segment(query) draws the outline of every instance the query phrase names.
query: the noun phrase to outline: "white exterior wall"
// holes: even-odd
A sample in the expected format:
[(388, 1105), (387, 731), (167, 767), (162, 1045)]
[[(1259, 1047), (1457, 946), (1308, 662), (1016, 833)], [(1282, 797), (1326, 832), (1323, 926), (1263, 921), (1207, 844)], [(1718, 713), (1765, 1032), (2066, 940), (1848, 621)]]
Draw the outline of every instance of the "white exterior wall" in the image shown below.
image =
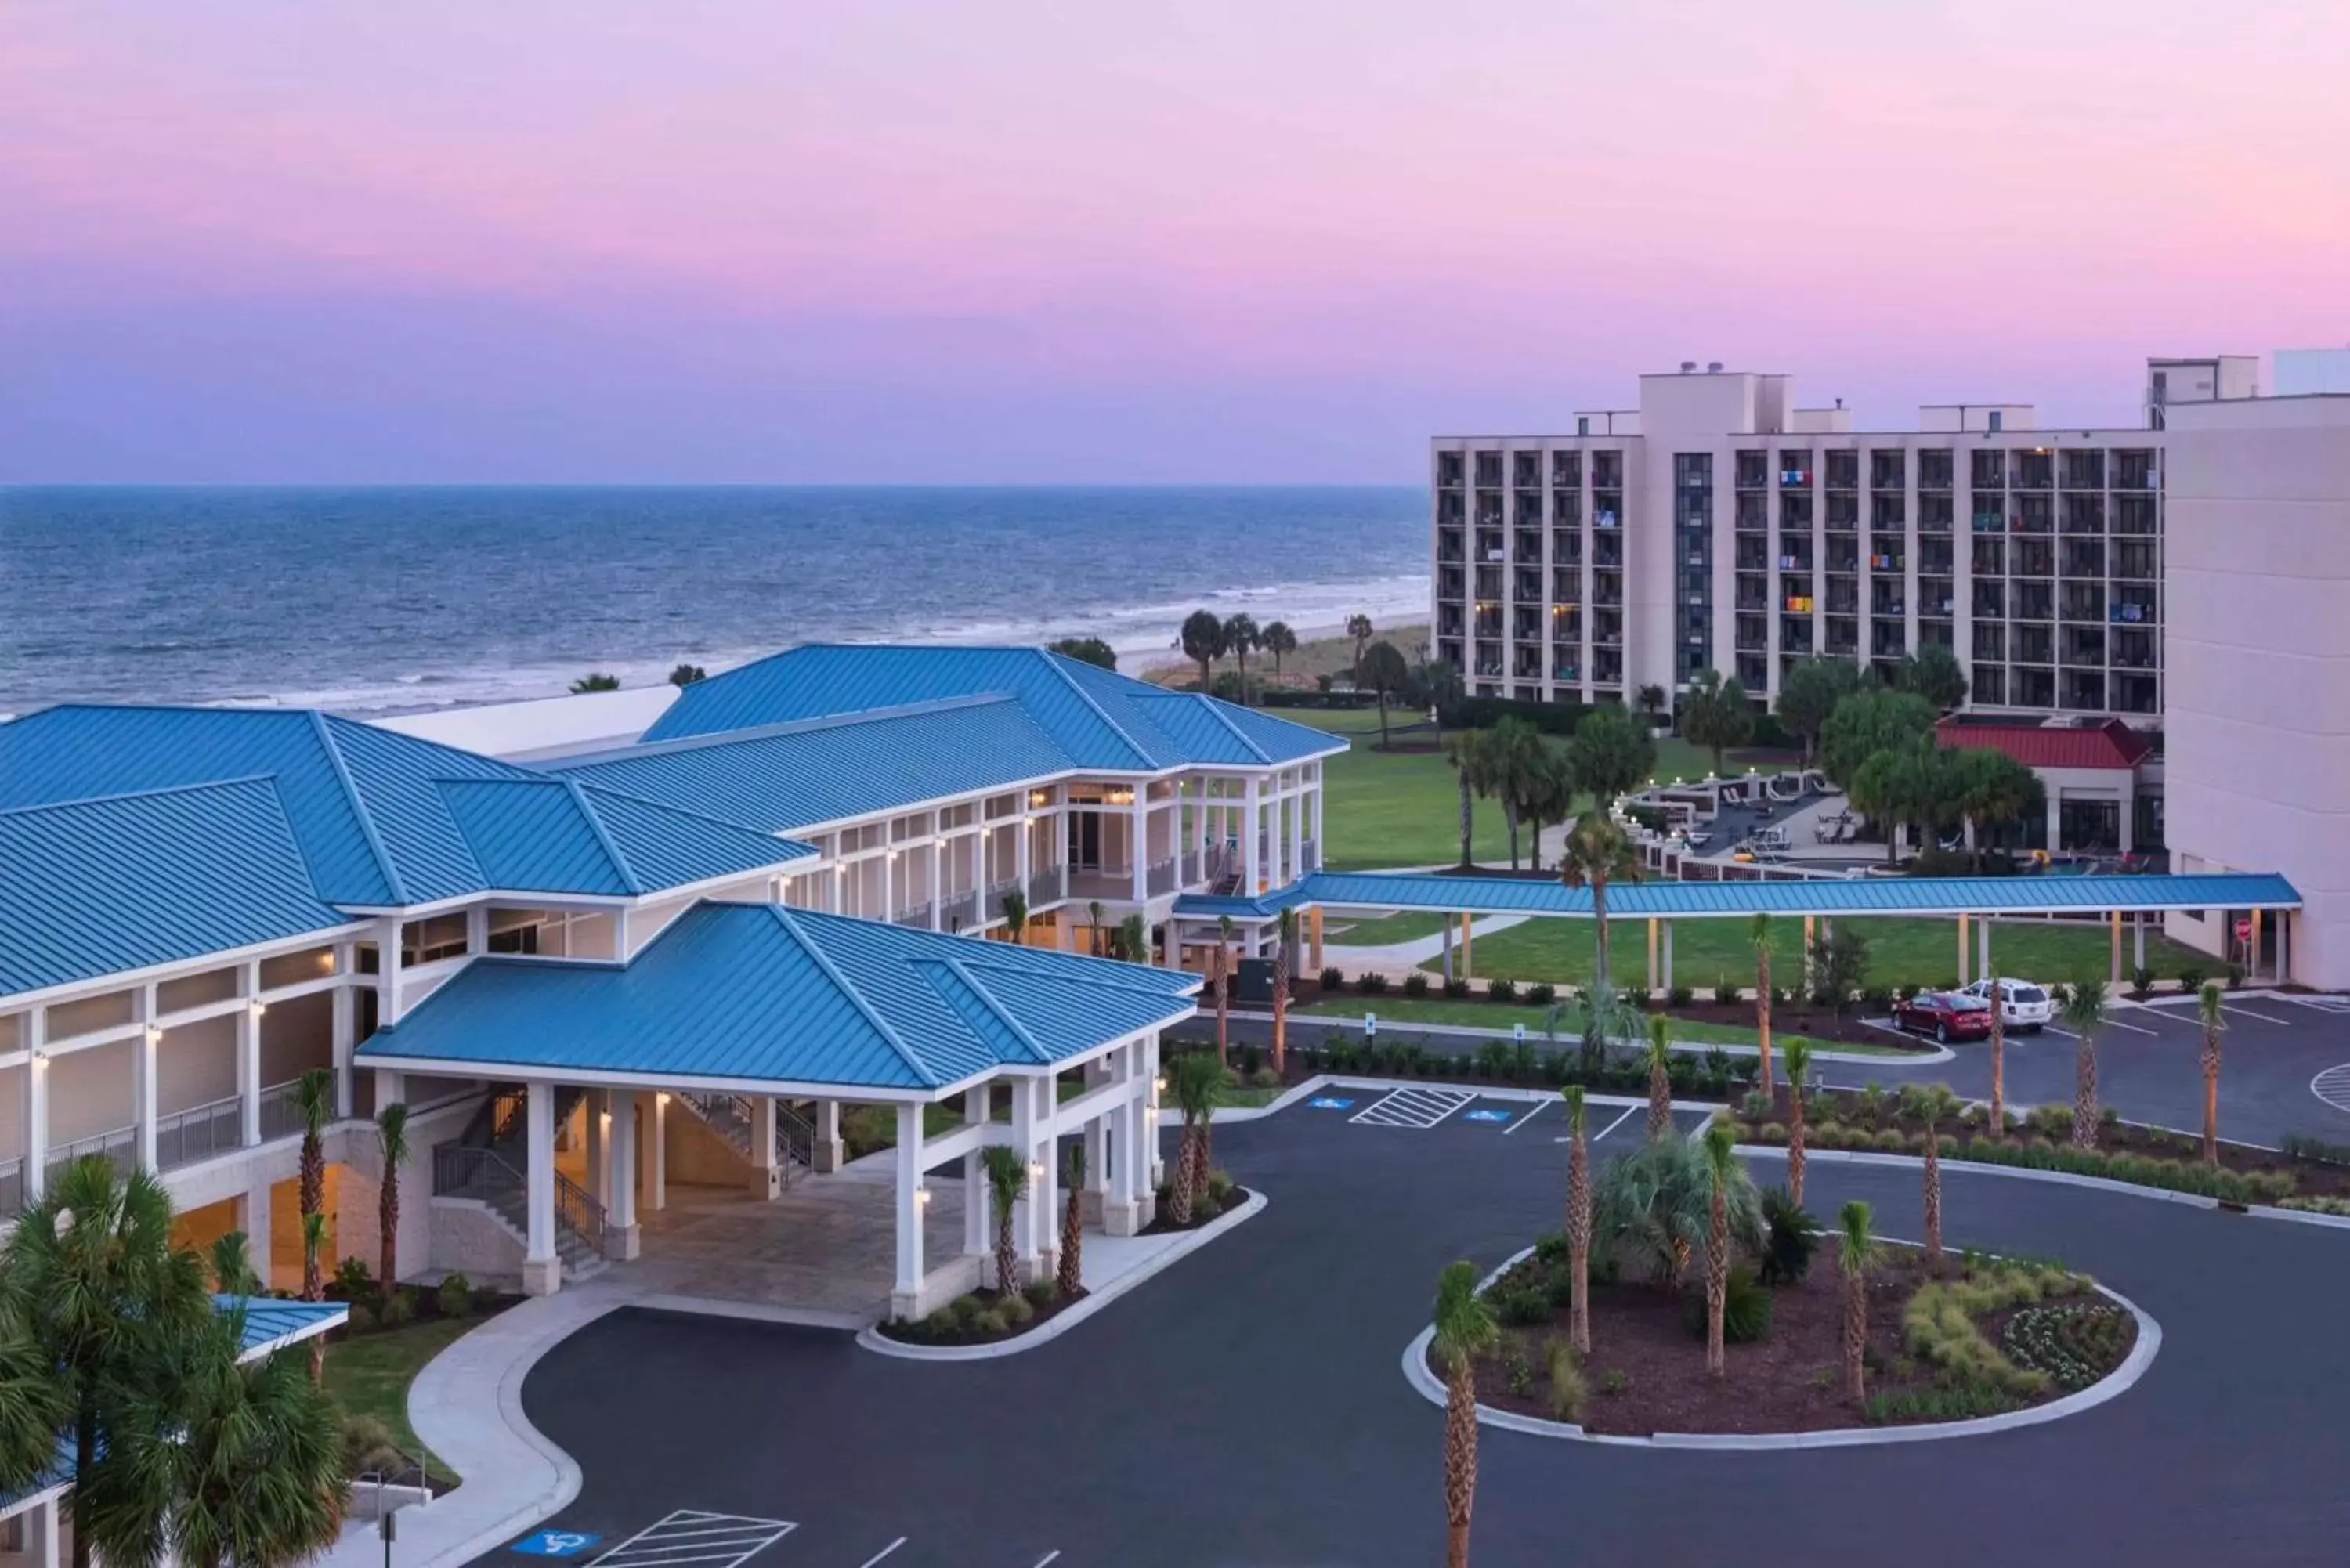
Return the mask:
[(2350, 987), (2350, 396), (2201, 404), (2172, 409), (2168, 426), (2171, 497), (2167, 587), (2169, 606), (2166, 778), (2168, 842), (2184, 867), (2282, 872), (2294, 883), (2307, 906), (2291, 933), (2293, 978), (2324, 988)]

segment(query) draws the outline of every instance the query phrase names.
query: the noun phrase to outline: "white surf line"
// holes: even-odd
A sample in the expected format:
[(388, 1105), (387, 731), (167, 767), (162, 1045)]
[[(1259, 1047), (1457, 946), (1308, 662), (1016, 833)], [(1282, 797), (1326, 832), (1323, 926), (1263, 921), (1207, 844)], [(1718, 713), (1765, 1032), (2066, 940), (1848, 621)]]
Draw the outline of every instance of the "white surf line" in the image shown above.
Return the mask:
[(860, 1568), (873, 1568), (907, 1543), (908, 1538), (901, 1536), (886, 1546), (879, 1552), (866, 1562)]
[(1505, 1136), (1514, 1132), (1539, 1115), (1553, 1101), (1546, 1099), (1537, 1101), (1527, 1113), (1512, 1123), (1505, 1130)]

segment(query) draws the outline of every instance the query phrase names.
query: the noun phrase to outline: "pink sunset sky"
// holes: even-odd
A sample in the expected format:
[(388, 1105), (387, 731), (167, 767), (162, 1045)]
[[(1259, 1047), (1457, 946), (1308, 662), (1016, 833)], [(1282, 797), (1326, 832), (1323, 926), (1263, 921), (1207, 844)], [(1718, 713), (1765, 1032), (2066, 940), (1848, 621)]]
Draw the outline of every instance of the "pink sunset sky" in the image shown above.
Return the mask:
[(827, 0), (226, 0), (203, 5), (34, 0), (0, 9), (0, 482), (1416, 482), (1430, 433), (1560, 429), (1574, 408), (1622, 406), (1637, 373), (1694, 358), (1794, 373), (1805, 401), (1845, 396), (1865, 425), (1906, 426), (1919, 400), (2029, 400), (2051, 421), (2131, 422), (2145, 357), (2350, 342), (2350, 6), (2285, 0), (1799, 0), (1778, 4), (1225, 3)]

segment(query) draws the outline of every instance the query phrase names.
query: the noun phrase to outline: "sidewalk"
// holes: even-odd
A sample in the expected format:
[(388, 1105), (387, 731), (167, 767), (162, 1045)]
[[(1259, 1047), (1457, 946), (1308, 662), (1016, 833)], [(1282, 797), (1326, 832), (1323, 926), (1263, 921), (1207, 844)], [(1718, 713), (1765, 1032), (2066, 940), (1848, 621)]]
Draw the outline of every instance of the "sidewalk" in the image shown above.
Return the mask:
[[(1326, 943), (1326, 961), (1341, 968), (1353, 967), (1357, 969), (1368, 967), (1409, 971), (1423, 962), (1440, 957), (1445, 948), (1445, 933), (1440, 933), (1402, 943), (1378, 946), (1355, 946), (1336, 942)], [(1490, 915), (1475, 919), (1471, 927), (1471, 940), (1524, 923), (1530, 917), (1520, 915)]]

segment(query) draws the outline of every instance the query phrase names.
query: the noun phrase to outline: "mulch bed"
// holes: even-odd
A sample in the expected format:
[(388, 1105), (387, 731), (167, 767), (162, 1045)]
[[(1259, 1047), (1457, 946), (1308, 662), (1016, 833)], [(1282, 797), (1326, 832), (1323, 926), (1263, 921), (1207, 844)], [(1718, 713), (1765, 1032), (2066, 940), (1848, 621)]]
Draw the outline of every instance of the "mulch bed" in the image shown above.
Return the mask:
[[(1689, 1322), (1690, 1290), (1672, 1293), (1643, 1282), (1591, 1283), (1593, 1351), (1583, 1370), (1588, 1391), (1580, 1425), (1592, 1433), (1646, 1436), (1657, 1433), (1773, 1433), (1814, 1431), (1877, 1424), (1909, 1425), (1938, 1417), (1888, 1415), (1878, 1422), (1843, 1394), (1843, 1282), (1825, 1242), (1804, 1281), (1775, 1288), (1770, 1331), (1758, 1342), (1726, 1345), (1727, 1376), (1717, 1381), (1706, 1374), (1701, 1315), (1694, 1331)], [(1929, 1273), (1920, 1251), (1889, 1245), (1882, 1249), (1869, 1277), (1868, 1395), (1930, 1394), (1937, 1388), (1932, 1368), (1910, 1357), (1901, 1334), (1901, 1310)], [(1475, 1366), (1479, 1401), (1497, 1408), (1555, 1420), (1547, 1395), (1544, 1344), (1566, 1334), (1567, 1314), (1563, 1306), (1550, 1324), (1503, 1328), (1500, 1342)], [(1995, 1346), (2013, 1312), (2002, 1310), (1974, 1320)], [(2052, 1383), (2042, 1395), (2012, 1397), (2012, 1409), (2048, 1402), (2068, 1392)], [(2113, 1360), (2117, 1365), (2136, 1338), (2134, 1319)], [(1957, 1257), (1945, 1257), (1942, 1272), (1955, 1277), (1962, 1268)], [(2104, 1303), (2090, 1292), (2064, 1302)]]
[[(928, 1318), (915, 1320), (886, 1319), (877, 1326), (885, 1336), (906, 1343), (933, 1345), (967, 1345), (996, 1343), (1031, 1333), (1089, 1294), (1082, 1286), (1074, 1293), (1057, 1293), (1042, 1307), (1030, 1303), (1035, 1314), (1027, 1322), (992, 1332), (974, 1327), (952, 1304)], [(978, 1303), (972, 1317), (999, 1309), (1006, 1299), (1003, 1292), (984, 1287), (958, 1301)], [(940, 1322), (943, 1314), (952, 1314), (957, 1321), (951, 1326)]]
[[(2279, 1173), (2292, 1178), (2293, 1196), (2350, 1198), (2350, 1166), (2298, 1158), (2274, 1150), (2221, 1140), (2219, 1148), (2220, 1168), (2240, 1174)], [(1872, 1122), (1864, 1094), (1852, 1091), (1815, 1091), (1806, 1096), (1807, 1126), (1815, 1129), (1825, 1120), (1877, 1133), (1890, 1129), (1903, 1137), (1905, 1153), (1924, 1133), (1923, 1121), (1900, 1114), (1898, 1094), (1887, 1093)], [(2160, 1160), (2200, 1164), (2200, 1135), (2166, 1131), (2125, 1120), (2102, 1124), (2097, 1147), (2107, 1156), (2134, 1155)], [(2003, 1141), (2010, 1145), (2040, 1137), (2061, 1147), (2069, 1141), (2069, 1106), (2064, 1106), (2061, 1128), (2052, 1115), (2043, 1132), (2027, 1126), (2011, 1129)], [(1939, 1126), (1940, 1135), (1956, 1139), (1959, 1148), (1945, 1158), (1963, 1158), (1977, 1143), (1989, 1144), (1981, 1128), (1945, 1119)], [(1773, 1112), (1763, 1119), (1747, 1116), (1742, 1101), (1734, 1107), (1742, 1121), (1786, 1124), (1789, 1098), (1783, 1083), (1774, 1085)], [(1814, 1142), (1814, 1147), (1836, 1147)]]
[(1169, 1205), (1163, 1194), (1158, 1200), (1157, 1218), (1139, 1233), (1146, 1236), (1178, 1233), (1198, 1230), (1248, 1202), (1251, 1195), (1245, 1188), (1232, 1186), (1220, 1207), (1212, 1213), (1203, 1211), (1196, 1199), (1192, 1221), (1188, 1225), (1177, 1226), (1168, 1218)]

